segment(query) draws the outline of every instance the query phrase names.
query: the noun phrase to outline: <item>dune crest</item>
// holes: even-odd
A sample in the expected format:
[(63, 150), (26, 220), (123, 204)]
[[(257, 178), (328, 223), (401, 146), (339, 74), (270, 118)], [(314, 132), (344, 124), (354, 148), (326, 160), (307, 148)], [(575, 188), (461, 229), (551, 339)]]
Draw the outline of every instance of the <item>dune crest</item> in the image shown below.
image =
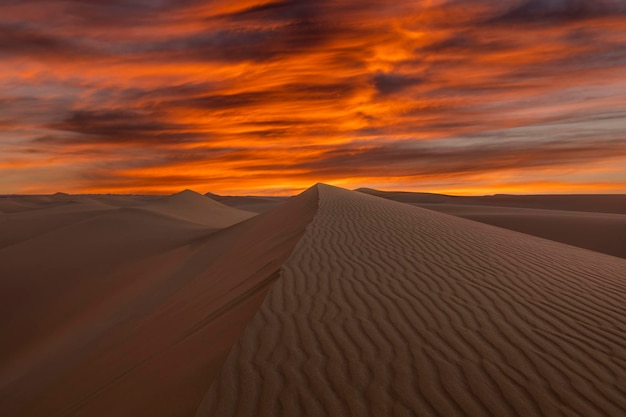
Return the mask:
[(405, 203), (416, 204), (442, 203), (460, 205), (478, 205), (487, 206), (543, 209), (601, 213), (626, 214), (626, 194), (586, 194), (522, 195), (500, 194), (480, 196), (454, 196), (441, 194), (395, 191), (383, 191), (367, 188), (360, 188), (355, 191)]
[(269, 211), (285, 202), (290, 197), (275, 197), (253, 196), (223, 196), (208, 192), (204, 195), (225, 205), (247, 211), (258, 213), (263, 213)]
[[(11, 336), (0, 345), (0, 415), (21, 417), (62, 416), (84, 417), (259, 416), (565, 416), (622, 416), (626, 403), (622, 392), (626, 381), (626, 293), (626, 260), (372, 196), (320, 184), (287, 201), (232, 197), (230, 203), (254, 205), (270, 211), (258, 215), (238, 211), (189, 190), (167, 197), (139, 196), (41, 196), (8, 198), (0, 220), (0, 331)], [(474, 205), (468, 210), (475, 215), (509, 212), (512, 216), (530, 210), (490, 208)], [(566, 215), (551, 209), (551, 215), (577, 219), (576, 211)]]
[[(230, 348), (263, 300), (266, 292), (317, 210), (317, 190), (309, 190), (272, 211), (216, 232), (199, 225), (147, 210), (115, 209), (0, 250), (0, 330), (13, 336), (0, 347), (0, 416), (164, 417), (193, 415)], [(195, 195), (187, 193), (174, 199), (201, 201)]]
[(233, 349), (198, 410), (197, 416), (456, 416), (622, 416), (626, 406), (624, 394), (626, 354), (625, 260), (354, 192), (320, 185), (318, 212), (281, 271), (281, 275)]
[(387, 192), (362, 188), (355, 191), (372, 195), (496, 226), (619, 257), (626, 258), (626, 195), (500, 195), (471, 197), (409, 192)]
[(184, 190), (184, 191), (152, 201), (148, 201), (145, 205), (139, 206), (139, 209), (146, 210), (182, 219), (190, 222), (197, 223), (212, 228), (222, 228), (243, 221), (257, 214), (250, 212), (227, 206), (212, 199), (190, 190)]

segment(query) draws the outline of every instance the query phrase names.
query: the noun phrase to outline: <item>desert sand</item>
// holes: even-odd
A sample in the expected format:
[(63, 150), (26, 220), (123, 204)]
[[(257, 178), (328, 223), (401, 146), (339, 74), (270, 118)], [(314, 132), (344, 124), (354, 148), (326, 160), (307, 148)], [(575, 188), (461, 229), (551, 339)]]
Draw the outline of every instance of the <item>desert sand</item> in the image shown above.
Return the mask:
[(588, 194), (566, 195), (513, 195), (501, 194), (481, 196), (453, 196), (441, 194), (408, 192), (383, 191), (365, 188), (361, 188), (356, 191), (396, 201), (415, 204), (430, 203), (439, 203), (507, 207), (530, 208), (587, 212), (626, 214), (626, 194)]
[[(495, 416), (622, 416), (626, 407), (626, 259), (354, 191), (319, 184), (284, 202), (229, 198), (222, 202), (268, 205), (259, 216), (189, 191), (166, 197), (130, 196), (49, 196), (0, 198), (0, 331), (7, 336), (0, 348), (0, 415), (7, 416)], [(565, 216), (560, 207), (523, 208), (550, 212)], [(473, 206), (470, 215), (483, 215), (490, 207)], [(516, 208), (506, 216), (519, 215)]]
[[(152, 204), (142, 208), (103, 209), (99, 214), (57, 223), (55, 230), (48, 230), (0, 250), (0, 275), (2, 279), (1, 330), (11, 336), (0, 349), (0, 414), (10, 416), (77, 415), (90, 416), (160, 416), (193, 415), (214, 374), (237, 336), (263, 299), (264, 293), (306, 226), (315, 209), (316, 199), (301, 199), (271, 213), (217, 232), (201, 224), (182, 220), (191, 211), (183, 209), (174, 217), (156, 213)], [(211, 218), (214, 224), (242, 214), (238, 209), (226, 214), (222, 205), (219, 218)], [(39, 216), (47, 216), (39, 207)], [(201, 196), (211, 204), (219, 204)]]
[(533, 195), (525, 196), (503, 195), (473, 197), (451, 196), (436, 194), (401, 192), (385, 192), (369, 189), (360, 189), (361, 192), (476, 221), (604, 253), (619, 257), (626, 258), (626, 195)]
[(288, 197), (275, 197), (253, 196), (223, 196), (211, 193), (207, 193), (206, 196), (225, 205), (247, 211), (258, 213), (264, 213), (278, 206), (288, 199)]

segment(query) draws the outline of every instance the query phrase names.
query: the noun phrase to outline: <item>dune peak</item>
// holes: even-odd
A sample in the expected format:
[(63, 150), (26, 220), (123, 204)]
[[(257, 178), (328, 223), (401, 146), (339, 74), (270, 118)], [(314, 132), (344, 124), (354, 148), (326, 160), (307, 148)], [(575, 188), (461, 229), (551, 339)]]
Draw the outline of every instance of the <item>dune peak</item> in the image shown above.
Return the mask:
[(170, 196), (192, 196), (190, 195), (197, 196), (202, 196), (202, 194), (190, 189), (184, 189), (184, 190), (173, 194)]
[[(622, 416), (623, 394), (614, 378), (615, 363), (623, 359), (623, 340), (616, 336), (624, 329), (623, 317), (615, 308), (625, 293), (622, 278), (625, 260), (328, 185), (317, 184), (311, 188), (319, 192), (317, 212), (251, 323), (239, 338), (195, 416), (387, 415), (461, 416), (504, 415), (558, 415), (557, 407), (570, 415), (580, 398), (587, 408), (586, 415)], [(587, 382), (588, 374), (594, 383), (563, 385), (562, 380)], [(558, 391), (541, 388), (560, 386)], [(580, 343), (583, 334), (588, 342)]]

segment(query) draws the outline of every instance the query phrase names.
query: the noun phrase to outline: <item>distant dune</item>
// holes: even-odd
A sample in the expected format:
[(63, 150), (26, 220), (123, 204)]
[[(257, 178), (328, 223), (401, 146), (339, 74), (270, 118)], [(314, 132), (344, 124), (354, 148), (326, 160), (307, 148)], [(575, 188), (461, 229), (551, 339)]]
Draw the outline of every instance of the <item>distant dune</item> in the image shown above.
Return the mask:
[(152, 201), (147, 202), (145, 205), (139, 206), (140, 209), (147, 210), (167, 215), (213, 228), (222, 228), (237, 223), (254, 216), (256, 213), (241, 210), (226, 206), (216, 201), (190, 190), (186, 190), (179, 193)]
[[(13, 417), (74, 416), (88, 417), (253, 416), (624, 416), (626, 374), (626, 260), (366, 194), (318, 184), (298, 196), (288, 199), (206, 196), (188, 191), (169, 196), (66, 195), (0, 198), (0, 332), (6, 336), (0, 346), (0, 415)], [(402, 196), (429, 200), (441, 210), (460, 216), (499, 218), (512, 229), (518, 220), (534, 216), (546, 220), (543, 230), (595, 223), (599, 229), (612, 214), (444, 203), (445, 195)], [(229, 205), (258, 209), (259, 216)]]
[[(316, 190), (311, 190), (274, 211), (219, 231), (173, 217), (153, 212), (154, 204), (145, 209), (110, 209), (0, 250), (1, 303), (0, 328), (5, 335), (12, 335), (0, 347), (0, 416), (160, 416), (193, 415), (230, 347), (262, 301), (266, 291), (314, 214), (317, 204)], [(184, 209), (181, 200), (190, 204), (182, 213), (193, 213), (204, 206), (205, 197), (186, 193), (174, 196), (175, 204), (164, 204), (169, 209)], [(240, 214), (240, 210), (219, 208), (225, 218)], [(211, 211), (217, 203), (209, 200)]]
[(512, 196), (502, 195), (478, 197), (463, 197), (421, 193), (399, 192), (386, 192), (369, 189), (359, 189), (360, 192), (433, 210), (496, 226), (501, 227), (619, 257), (626, 258), (626, 195), (562, 195)]
[(273, 197), (251, 196), (222, 196), (211, 193), (204, 194), (205, 195), (228, 206), (240, 209), (257, 213), (264, 213), (278, 206), (288, 199), (288, 197)]
[(626, 214), (626, 194), (611, 194), (543, 195), (514, 195), (500, 194), (484, 196), (452, 196), (440, 194), (409, 192), (388, 192), (365, 188), (361, 188), (356, 191), (400, 202), (421, 204), (426, 203), (441, 203), (509, 207), (547, 209), (605, 213)]

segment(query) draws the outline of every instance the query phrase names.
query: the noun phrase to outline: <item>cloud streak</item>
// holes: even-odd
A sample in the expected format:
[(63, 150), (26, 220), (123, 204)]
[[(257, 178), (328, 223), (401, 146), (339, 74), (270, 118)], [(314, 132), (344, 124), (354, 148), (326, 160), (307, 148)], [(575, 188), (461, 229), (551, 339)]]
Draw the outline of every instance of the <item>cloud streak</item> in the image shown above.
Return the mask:
[[(529, 192), (549, 192), (552, 183), (569, 184), (568, 189), (588, 190), (584, 172), (588, 171), (589, 184), (603, 170), (603, 183), (616, 185), (610, 190), (625, 192), (626, 156), (625, 128), (626, 6), (618, 0), (510, 0), (495, 2), (480, 0), (377, 1), (335, 0), (141, 1), (35, 0), (1, 2), (0, 17), (0, 55), (6, 68), (0, 76), (0, 193), (69, 191), (168, 192), (191, 186), (203, 191), (259, 193), (281, 191), (291, 193), (320, 180), (345, 186), (376, 186), (435, 191), (488, 189), (494, 177), (507, 178), (516, 192), (526, 180)], [(506, 183), (498, 185), (498, 192), (506, 191)]]

